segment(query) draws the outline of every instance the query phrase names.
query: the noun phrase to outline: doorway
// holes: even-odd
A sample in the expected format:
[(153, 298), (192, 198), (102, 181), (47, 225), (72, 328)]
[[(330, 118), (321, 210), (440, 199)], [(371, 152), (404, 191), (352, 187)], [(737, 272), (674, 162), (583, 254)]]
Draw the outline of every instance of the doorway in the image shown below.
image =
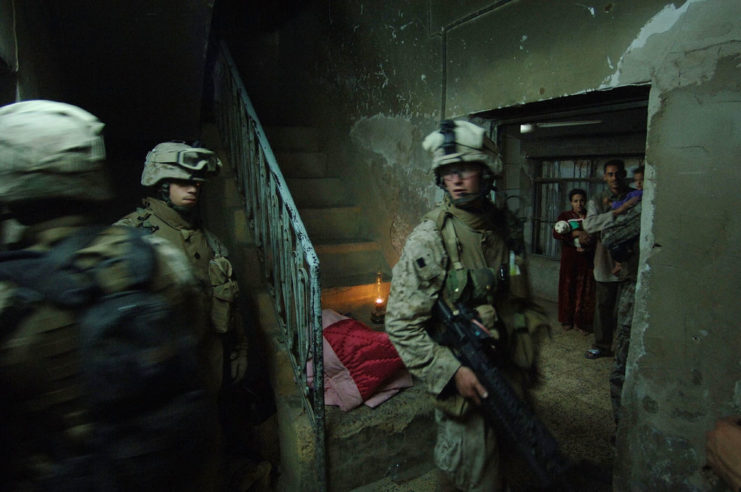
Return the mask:
[(596, 471), (592, 490), (611, 490), (611, 473), (614, 452), (612, 441), (615, 432), (609, 391), (609, 376), (613, 366), (611, 356), (589, 361), (584, 355), (593, 343), (593, 335), (561, 330), (558, 319), (558, 290), (561, 241), (553, 238), (552, 230), (559, 213), (571, 209), (568, 191), (577, 188), (592, 196), (604, 190), (603, 165), (611, 159), (623, 159), (630, 179), (631, 171), (645, 162), (649, 86), (631, 86), (608, 91), (601, 91), (484, 112), (473, 115), (477, 122), (490, 126), (492, 136), (500, 147), (504, 166), (503, 178), (497, 181), (497, 203), (506, 205), (523, 221), (531, 288), (538, 301), (546, 308), (554, 328), (552, 338), (543, 343), (540, 366), (543, 383), (534, 393), (536, 411), (559, 441), (563, 452), (574, 461), (585, 460), (592, 463)]

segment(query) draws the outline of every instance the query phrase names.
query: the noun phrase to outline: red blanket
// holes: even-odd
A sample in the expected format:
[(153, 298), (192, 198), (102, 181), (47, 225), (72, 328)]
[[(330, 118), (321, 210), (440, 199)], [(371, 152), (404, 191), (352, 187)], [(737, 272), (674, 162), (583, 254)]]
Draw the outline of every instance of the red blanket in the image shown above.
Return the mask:
[[(348, 411), (362, 404), (374, 408), (390, 398), (403, 388), (412, 386), (412, 379), (385, 333), (372, 330), (362, 323), (342, 315), (330, 309), (323, 309), (322, 314), (322, 322), (324, 330), (323, 347), (325, 404), (339, 406), (341, 410)], [(310, 360), (307, 366), (307, 375), (311, 385), (313, 380), (313, 365)]]
[(404, 366), (399, 356), (385, 332), (375, 332), (360, 322), (352, 319), (345, 319), (334, 323), (324, 330), (324, 336), (340, 360), (349, 372), (359, 391), (363, 400), (370, 398), (380, 386)]

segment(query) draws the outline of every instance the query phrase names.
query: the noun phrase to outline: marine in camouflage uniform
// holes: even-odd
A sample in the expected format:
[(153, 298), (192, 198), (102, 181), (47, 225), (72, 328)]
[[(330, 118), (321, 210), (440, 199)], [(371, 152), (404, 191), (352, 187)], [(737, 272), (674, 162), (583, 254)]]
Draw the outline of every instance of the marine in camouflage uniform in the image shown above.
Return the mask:
[[(76, 485), (59, 476), (60, 472), (89, 454), (97, 423), (91, 413), (82, 368), (80, 332), (75, 312), (38, 298), (31, 304), (19, 303), (19, 286), (11, 281), (0, 281), (0, 391), (5, 397), (0, 413), (1, 440), (0, 486), (1, 490), (87, 490), (83, 484), (91, 470), (80, 470), (83, 476), (73, 475)], [(93, 212), (112, 196), (103, 167), (105, 152), (101, 134), (103, 126), (93, 115), (72, 105), (50, 101), (24, 101), (0, 108), (0, 205), (7, 206), (12, 216), (26, 226), (21, 244), (28, 251), (47, 251), (83, 230), (89, 230), (95, 219)], [(121, 227), (101, 226), (99, 231), (85, 247), (75, 253), (74, 267), (81, 272), (97, 271), (98, 288), (110, 293), (142, 286), (130, 286), (133, 280), (126, 271), (130, 232)], [(162, 239), (150, 237), (144, 240), (152, 246), (156, 261), (148, 291), (165, 299), (172, 310), (196, 321), (201, 317), (192, 301), (196, 295), (194, 278), (183, 254)], [(193, 465), (168, 485), (187, 491), (200, 473)], [(121, 486), (114, 477), (107, 477), (109, 487)], [(155, 450), (138, 450), (132, 442), (132, 451), (144, 454)], [(173, 330), (184, 330), (183, 326), (173, 326)]]
[(611, 402), (612, 404), (614, 421), (617, 425), (620, 419), (621, 401), (622, 391), (624, 383), (631, 331), (632, 326), (639, 256), (639, 239), (635, 238), (629, 248), (634, 252), (628, 259), (621, 263), (622, 267), (618, 274), (621, 279), (617, 302), (617, 324), (615, 344), (615, 356), (612, 370), (609, 377)]
[(210, 329), (198, 334), (200, 351), (208, 367), (208, 380), (211, 391), (216, 394), (222, 386), (224, 370), (225, 337), (232, 336), (236, 340), (229, 348), (231, 377), (234, 382), (243, 377), (247, 367), (247, 346), (243, 329), (233, 322), (233, 307), (238, 291), (227, 249), (215, 235), (202, 226), (197, 208), (201, 187), (206, 180), (219, 172), (222, 163), (213, 152), (204, 148), (196, 148), (181, 142), (165, 142), (157, 145), (147, 154), (141, 178), (141, 184), (150, 190), (149, 196), (143, 200), (142, 207), (122, 218), (115, 224), (140, 228), (166, 240), (180, 249), (191, 263), (201, 294), (199, 298), (203, 310), (210, 314)]
[(535, 332), (547, 324), (545, 315), (529, 303), (525, 278), (520, 222), (505, 210), (497, 207), (488, 199), (495, 175), (502, 171), (495, 144), (485, 135), (483, 129), (466, 121), (444, 121), (439, 130), (426, 137), (422, 147), (433, 153), (433, 168), (438, 186), (445, 190), (445, 198), (439, 207), (428, 214), (409, 236), (399, 261), (394, 268), (386, 315), (386, 331), (405, 364), (434, 397), (438, 431), (434, 455), (436, 465), (458, 489), (476, 491), (502, 490), (504, 482), (499, 463), (500, 450), (493, 429), (476, 405), (486, 392), (472, 371), (461, 364), (450, 349), (437, 342), (443, 326), (431, 317), (434, 304), (440, 297), (450, 303), (462, 301), (475, 308), (491, 332), (502, 339), (500, 367), (518, 393), (525, 397), (534, 372), (537, 349)]

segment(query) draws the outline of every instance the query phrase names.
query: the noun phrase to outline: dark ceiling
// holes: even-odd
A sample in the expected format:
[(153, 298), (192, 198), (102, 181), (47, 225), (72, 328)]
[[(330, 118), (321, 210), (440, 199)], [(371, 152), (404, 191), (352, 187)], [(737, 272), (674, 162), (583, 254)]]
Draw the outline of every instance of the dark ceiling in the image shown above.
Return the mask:
[(647, 106), (649, 86), (630, 86), (608, 91), (598, 91), (529, 104), (511, 107), (479, 113), (474, 116), (492, 120), (500, 126), (500, 130), (514, 137), (524, 140), (581, 137), (612, 136), (634, 134), (645, 134), (647, 127)]
[(519, 140), (520, 153), (527, 158), (539, 159), (564, 158), (586, 158), (604, 156), (640, 156), (646, 152), (647, 113), (649, 86), (630, 86), (611, 90), (598, 91), (479, 113), (474, 116), (488, 120), (496, 127), (500, 145), (505, 142), (500, 138), (505, 136)]
[(60, 69), (65, 100), (89, 110), (106, 123), (109, 137), (122, 140), (192, 139), (198, 137), (206, 57), (212, 18), (213, 0), (193, 0), (186, 2), (176, 0), (158, 1), (136, 0), (122, 1), (45, 0), (27, 8), (27, 29), (46, 28), (50, 45)]

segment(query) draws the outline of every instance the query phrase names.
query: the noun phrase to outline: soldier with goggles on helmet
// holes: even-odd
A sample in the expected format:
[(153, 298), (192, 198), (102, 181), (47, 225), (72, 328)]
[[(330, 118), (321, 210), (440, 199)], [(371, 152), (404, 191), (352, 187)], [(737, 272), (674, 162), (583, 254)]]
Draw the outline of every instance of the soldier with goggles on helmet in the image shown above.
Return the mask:
[[(147, 154), (141, 178), (141, 184), (148, 188), (148, 195), (138, 209), (119, 220), (116, 224), (141, 228), (166, 239), (183, 251), (190, 262), (199, 285), (204, 312), (210, 313), (207, 332), (198, 334), (200, 350), (208, 371), (206, 379), (213, 394), (219, 393), (224, 377), (224, 365), (225, 349), (229, 351), (231, 373), (229, 377), (235, 382), (243, 377), (246, 369), (246, 343), (243, 330), (235, 326), (232, 308), (238, 293), (238, 286), (233, 277), (233, 269), (228, 257), (227, 249), (219, 239), (202, 225), (199, 213), (198, 205), (204, 183), (219, 173), (222, 163), (213, 151), (173, 141), (158, 144)], [(237, 342), (226, 347), (227, 335)]]

